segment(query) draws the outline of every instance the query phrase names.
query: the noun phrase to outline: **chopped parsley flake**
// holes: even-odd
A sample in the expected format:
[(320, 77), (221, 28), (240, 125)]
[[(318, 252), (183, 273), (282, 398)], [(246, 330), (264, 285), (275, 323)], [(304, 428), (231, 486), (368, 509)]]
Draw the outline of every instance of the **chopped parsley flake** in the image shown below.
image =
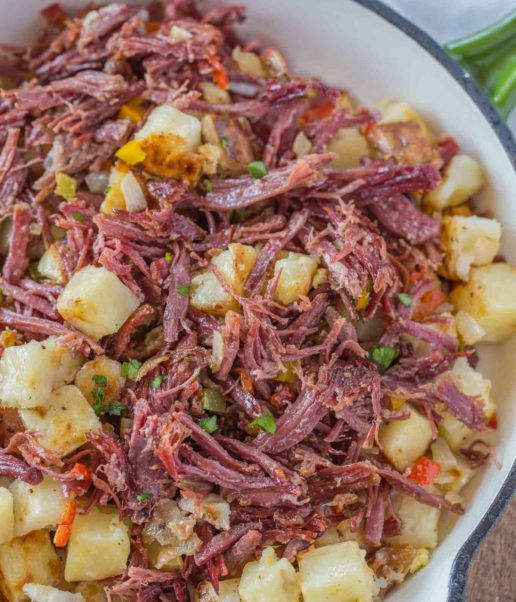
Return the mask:
[(127, 361), (122, 364), (121, 371), (120, 373), (122, 377), (126, 377), (132, 380), (135, 379), (141, 366), (141, 362), (135, 359), (130, 359), (132, 360)]
[(109, 193), (111, 190), (111, 185), (110, 187), (109, 185), (105, 187), (104, 192), (105, 195), (109, 194)]
[(177, 287), (177, 291), (180, 295), (185, 296), (189, 296), (190, 291), (190, 287), (189, 284), (178, 284)]
[(214, 433), (217, 429), (217, 416), (214, 415), (208, 418), (204, 418), (200, 419), (199, 424), (200, 427), (208, 433), (210, 434)]
[(164, 258), (166, 263), (169, 264), (171, 263), (172, 259), (172, 253), (170, 252), (166, 252)]
[(251, 422), (251, 426), (258, 426), (265, 431), (273, 435), (276, 431), (276, 422), (273, 416), (269, 414), (264, 414)]
[(249, 163), (247, 167), (248, 171), (252, 177), (256, 179), (260, 179), (264, 177), (268, 172), (267, 168), (262, 161), (255, 161), (250, 163)]
[(404, 293), (399, 293), (398, 296), (399, 301), (405, 306), (407, 307), (411, 307), (413, 303), (412, 299), (408, 294)]
[(92, 376), (92, 381), (93, 379), (94, 383), (100, 387), (106, 387), (107, 385), (107, 380), (106, 376), (100, 374), (96, 374)]
[(153, 497), (151, 493), (145, 492), (139, 492), (136, 497), (137, 501), (141, 503), (150, 499)]
[(166, 375), (160, 375), (156, 377), (155, 377), (150, 384), (151, 389), (156, 389), (160, 387), (167, 377)]
[(388, 368), (396, 359), (400, 353), (396, 349), (389, 347), (379, 346), (375, 346), (370, 353), (370, 359), (374, 362), (379, 366), (384, 368)]
[(213, 189), (213, 185), (211, 181), (207, 179), (205, 180), (204, 181), (204, 185), (205, 189), (207, 192), (211, 192)]
[(75, 220), (80, 221), (84, 221), (85, 217), (84, 215), (78, 212), (75, 213), (74, 212), (72, 216)]
[(227, 148), (229, 144), (229, 141), (227, 137), (225, 136), (224, 135), (221, 139), (221, 144), (223, 148)]

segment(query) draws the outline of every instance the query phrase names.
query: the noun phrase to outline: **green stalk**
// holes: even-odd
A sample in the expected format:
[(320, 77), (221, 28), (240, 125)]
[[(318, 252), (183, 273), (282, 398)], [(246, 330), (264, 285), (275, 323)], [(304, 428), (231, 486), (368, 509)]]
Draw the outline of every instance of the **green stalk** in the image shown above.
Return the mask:
[(461, 39), (450, 42), (444, 46), (448, 52), (477, 82), (504, 118), (507, 118), (512, 110), (516, 105), (516, 9), (505, 17), (492, 25)]
[(479, 31), (465, 37), (447, 43), (444, 47), (452, 56), (456, 57), (465, 56), (470, 57), (482, 54), (488, 53), (495, 48), (507, 42), (508, 44), (516, 35), (516, 8), (507, 15), (491, 25), (486, 27)]

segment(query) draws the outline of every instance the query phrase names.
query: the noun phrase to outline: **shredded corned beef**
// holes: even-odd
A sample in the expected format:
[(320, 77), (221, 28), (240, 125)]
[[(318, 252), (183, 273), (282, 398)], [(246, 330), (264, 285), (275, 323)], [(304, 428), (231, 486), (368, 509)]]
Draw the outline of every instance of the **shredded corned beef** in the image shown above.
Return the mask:
[[(387, 539), (403, 532), (394, 501), (403, 493), (430, 507), (463, 511), (443, 496), (446, 491), (415, 482), (409, 471), (396, 471), (380, 441), (382, 426), (410, 419), (406, 402), (428, 420), (435, 439), (444, 409), (475, 432), (486, 428), (480, 400), (461, 391), (449, 375), (458, 356), (469, 356), (447, 325), (446, 283), (436, 275), (443, 257), (439, 219), (421, 209), (420, 196), (440, 183), (443, 169), (459, 150), (454, 138), (426, 139), (414, 124), (378, 125), (379, 113), (362, 108), (343, 90), (291, 75), (278, 50), (241, 42), (235, 27), (244, 17), (243, 7), (217, 8), (203, 15), (193, 0), (174, 0), (140, 9), (115, 3), (68, 17), (57, 4), (47, 12), (45, 35), (32, 47), (5, 50), (0, 75), (11, 82), (0, 103), (0, 252), (2, 256), (0, 349), (52, 336), (90, 361), (104, 355), (120, 362), (124, 380), (113, 406), (93, 406), (106, 428), (86, 434), (87, 443), (67, 457), (43, 448), (19, 420), (8, 430), (9, 409), (0, 409), (0, 475), (37, 485), (45, 474), (61, 482), (66, 495), (81, 496), (85, 513), (96, 505), (117, 504), (120, 516), (132, 524), (130, 566), (105, 587), (109, 599), (188, 601), (197, 584), (208, 579), (217, 591), (221, 577), (237, 576), (246, 562), (257, 559), (266, 545), (291, 562), (329, 528), (347, 520), (362, 539), (370, 565), (382, 579), (386, 566), (415, 557), (411, 546), (398, 555)], [(140, 305), (115, 332), (96, 340), (65, 320), (58, 310), (58, 299), (71, 277), (89, 264), (106, 267), (134, 296)], [(187, 153), (181, 136), (160, 131), (150, 146), (132, 138), (160, 103), (197, 117), (202, 145)], [(327, 148), (337, 135), (350, 131), (364, 141), (368, 153), (348, 165)], [(260, 71), (242, 70), (235, 47), (254, 52)], [(156, 548), (177, 551), (175, 571), (149, 554)], [(473, 463), (487, 455), (472, 446), (461, 451)], [(442, 293), (441, 305), (426, 307), (423, 300), (434, 292)], [(125, 174), (142, 194), (129, 200)], [(45, 251), (58, 268), (52, 272), (39, 260)], [(125, 154), (133, 145), (140, 149), (140, 158)], [(118, 304), (117, 298), (101, 298), (106, 307)], [(163, 520), (164, 501), (171, 516)]]

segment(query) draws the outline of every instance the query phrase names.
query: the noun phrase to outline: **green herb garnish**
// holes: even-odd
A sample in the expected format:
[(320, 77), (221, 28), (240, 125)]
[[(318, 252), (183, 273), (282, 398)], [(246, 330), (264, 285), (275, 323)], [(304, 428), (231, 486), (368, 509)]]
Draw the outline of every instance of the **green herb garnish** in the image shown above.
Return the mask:
[(178, 284), (177, 287), (177, 291), (180, 295), (185, 296), (189, 296), (190, 291), (190, 287), (189, 284)]
[(100, 374), (96, 374), (92, 376), (92, 381), (93, 379), (94, 383), (100, 387), (106, 387), (107, 385), (107, 380), (106, 376)]
[(217, 416), (214, 415), (208, 418), (204, 418), (200, 419), (199, 424), (200, 427), (205, 431), (210, 434), (214, 433), (217, 429)]
[(109, 185), (105, 187), (104, 192), (105, 195), (109, 194), (109, 193), (111, 190), (111, 185), (110, 187)]
[(207, 179), (205, 180), (204, 181), (204, 187), (207, 192), (211, 192), (213, 190), (213, 186), (212, 182), (208, 179)]
[(160, 375), (156, 377), (155, 377), (150, 384), (151, 389), (156, 389), (160, 387), (167, 377), (166, 375)]
[(411, 307), (413, 303), (412, 299), (408, 294), (404, 293), (399, 293), (398, 296), (399, 301), (406, 307)]
[(374, 362), (379, 366), (384, 368), (388, 368), (396, 359), (400, 353), (395, 349), (390, 347), (380, 346), (375, 346), (370, 353), (370, 359)]
[(133, 380), (135, 379), (141, 366), (141, 362), (135, 359), (131, 359), (131, 360), (123, 362), (120, 373), (122, 377), (126, 377)]
[(83, 221), (85, 220), (85, 216), (82, 214), (78, 212), (74, 213), (73, 212), (72, 216), (75, 220), (79, 221)]
[(250, 163), (249, 163), (247, 167), (248, 171), (252, 177), (256, 179), (260, 179), (264, 177), (268, 172), (267, 168), (262, 161), (255, 161)]
[(224, 136), (221, 139), (221, 144), (223, 148), (227, 148), (229, 144), (229, 142), (228, 137)]
[(137, 501), (141, 503), (150, 499), (153, 497), (151, 493), (145, 492), (139, 492), (136, 497)]
[(164, 258), (166, 263), (169, 264), (171, 263), (172, 259), (172, 253), (170, 252), (166, 252)]
[(276, 431), (276, 422), (273, 416), (269, 414), (264, 414), (251, 422), (251, 426), (258, 426), (265, 431), (273, 435)]

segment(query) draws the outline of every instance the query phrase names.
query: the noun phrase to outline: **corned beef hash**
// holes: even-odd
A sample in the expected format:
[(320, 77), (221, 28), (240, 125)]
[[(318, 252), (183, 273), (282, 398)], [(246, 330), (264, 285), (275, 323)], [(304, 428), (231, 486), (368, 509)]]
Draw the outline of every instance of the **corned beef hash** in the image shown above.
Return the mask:
[(245, 17), (242, 6), (204, 10), (191, 0), (174, 0), (166, 4), (90, 6), (78, 15), (69, 15), (56, 3), (43, 10), (46, 23), (36, 44), (24, 47), (1, 46), (0, 153), (0, 590), (8, 602), (194, 601), (203, 602), (372, 602), (428, 563), (443, 512), (463, 513), (462, 489), (491, 453), (484, 435), (498, 426), (490, 382), (478, 370), (474, 343), (502, 341), (516, 330), (516, 270), (499, 255), (501, 225), (492, 214), (475, 211), (474, 196), (485, 183), (481, 166), (452, 137), (433, 131), (408, 103), (390, 99), (371, 111), (360, 106), (349, 91), (291, 73), (281, 52), (256, 40), (242, 40), (234, 27)]

